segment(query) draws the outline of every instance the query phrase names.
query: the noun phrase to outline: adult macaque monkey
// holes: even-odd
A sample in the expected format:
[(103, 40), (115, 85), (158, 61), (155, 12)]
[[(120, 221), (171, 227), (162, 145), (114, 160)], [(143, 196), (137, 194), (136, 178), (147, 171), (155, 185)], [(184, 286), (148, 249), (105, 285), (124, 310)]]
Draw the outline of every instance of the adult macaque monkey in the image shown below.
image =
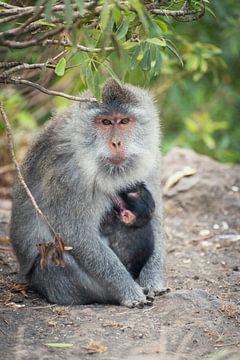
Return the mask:
[[(64, 113), (55, 117), (42, 132), (28, 153), (22, 167), (22, 172), (26, 182), (40, 207), (56, 232), (61, 234), (65, 244), (72, 247), (72, 250), (64, 253), (64, 268), (51, 263), (42, 269), (37, 244), (49, 241), (52, 237), (49, 227), (36, 213), (24, 189), (19, 183), (15, 186), (10, 234), (19, 263), (21, 272), (32, 286), (50, 302), (61, 304), (87, 304), (95, 302), (121, 304), (129, 307), (142, 306), (149, 303), (148, 298), (160, 293), (164, 285), (164, 246), (161, 210), (159, 132), (159, 120), (157, 111), (150, 96), (145, 90), (128, 85), (119, 85), (115, 80), (108, 80), (104, 86), (101, 103), (76, 103)], [(156, 206), (151, 223), (154, 236), (154, 251), (135, 281), (114, 252), (108, 247), (108, 239), (100, 233), (100, 223), (105, 213), (111, 209), (114, 198), (118, 192), (138, 182), (143, 182), (152, 195)]]

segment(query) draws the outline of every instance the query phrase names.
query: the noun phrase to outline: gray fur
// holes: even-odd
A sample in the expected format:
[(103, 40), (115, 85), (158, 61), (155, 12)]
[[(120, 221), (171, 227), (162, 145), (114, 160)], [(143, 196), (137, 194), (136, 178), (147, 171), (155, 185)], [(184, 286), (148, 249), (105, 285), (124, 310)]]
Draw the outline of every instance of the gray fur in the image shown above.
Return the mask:
[[(20, 272), (30, 283), (36, 289), (51, 302), (63, 304), (83, 304), (95, 302), (113, 303), (131, 306), (147, 303), (142, 287), (147, 288), (154, 295), (164, 286), (164, 247), (161, 211), (159, 132), (159, 121), (158, 114), (150, 96), (145, 90), (128, 85), (120, 86), (112, 81), (104, 86), (102, 104), (76, 103), (65, 112), (55, 116), (38, 137), (30, 149), (22, 165), (22, 173), (39, 206), (57, 233), (61, 234), (66, 245), (71, 245), (74, 249), (65, 254), (65, 268), (50, 264), (42, 271), (39, 265), (39, 256), (36, 244), (51, 240), (52, 235), (43, 220), (37, 215), (22, 186), (17, 182), (14, 192), (10, 234), (15, 252), (20, 264)], [(152, 220), (155, 244), (154, 253), (141, 272), (138, 281), (134, 281), (126, 269), (108, 245), (107, 239), (101, 236), (99, 229), (100, 222), (105, 213), (111, 208), (112, 200), (118, 191), (137, 182), (144, 182), (152, 195), (156, 204), (156, 210)], [(126, 149), (127, 160), (121, 167), (107, 164), (106, 159), (109, 155), (105, 139), (100, 135), (94, 125), (95, 116), (107, 111), (112, 112), (120, 110), (134, 114), (137, 120), (134, 132), (128, 134)]]

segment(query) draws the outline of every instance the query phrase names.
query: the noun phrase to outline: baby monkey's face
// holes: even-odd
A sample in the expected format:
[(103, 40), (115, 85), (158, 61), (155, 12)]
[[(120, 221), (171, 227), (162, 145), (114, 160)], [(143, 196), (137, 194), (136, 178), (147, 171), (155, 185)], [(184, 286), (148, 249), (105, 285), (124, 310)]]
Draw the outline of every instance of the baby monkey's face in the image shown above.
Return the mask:
[(129, 226), (132, 225), (138, 227), (144, 226), (148, 222), (149, 222), (152, 216), (153, 212), (155, 208), (155, 204), (149, 191), (145, 188), (144, 184), (140, 183), (131, 188), (126, 190), (119, 193), (117, 200), (115, 204), (115, 209), (117, 216), (122, 223)]

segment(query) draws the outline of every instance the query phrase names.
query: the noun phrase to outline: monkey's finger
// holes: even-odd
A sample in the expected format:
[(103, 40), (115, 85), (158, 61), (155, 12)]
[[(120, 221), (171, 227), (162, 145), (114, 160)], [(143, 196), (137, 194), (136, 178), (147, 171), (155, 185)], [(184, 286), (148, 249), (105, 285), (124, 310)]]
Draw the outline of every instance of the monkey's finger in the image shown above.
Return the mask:
[(172, 290), (169, 288), (161, 288), (163, 289), (155, 290), (154, 291), (154, 295), (156, 296), (160, 296), (170, 292)]
[(149, 291), (150, 290), (146, 287), (142, 289), (144, 294), (147, 295), (148, 295)]
[(154, 296), (152, 294), (148, 294), (146, 297), (146, 298), (149, 302), (153, 303), (154, 300)]

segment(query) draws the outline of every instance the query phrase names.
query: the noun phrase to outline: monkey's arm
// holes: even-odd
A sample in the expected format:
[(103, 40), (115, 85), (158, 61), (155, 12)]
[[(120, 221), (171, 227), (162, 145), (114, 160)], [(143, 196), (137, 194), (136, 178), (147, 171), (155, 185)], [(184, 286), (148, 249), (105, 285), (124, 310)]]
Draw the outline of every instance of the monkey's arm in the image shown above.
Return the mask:
[(139, 276), (138, 281), (141, 286), (148, 289), (151, 295), (157, 295), (161, 293), (165, 286), (165, 235), (163, 227), (162, 210), (162, 199), (161, 188), (160, 169), (161, 168), (157, 167), (156, 173), (151, 176), (146, 183), (148, 189), (151, 193), (155, 202), (156, 207), (151, 223), (153, 231), (154, 237), (154, 249), (152, 255), (146, 264), (143, 268)]
[(91, 227), (80, 243), (73, 245), (75, 247), (71, 252), (73, 256), (81, 268), (92, 278), (100, 284), (101, 284), (105, 292), (109, 292), (115, 300), (121, 304), (130, 307), (143, 305), (149, 303), (144, 294), (142, 289), (134, 280), (115, 254), (103, 240), (96, 231), (95, 233)]

